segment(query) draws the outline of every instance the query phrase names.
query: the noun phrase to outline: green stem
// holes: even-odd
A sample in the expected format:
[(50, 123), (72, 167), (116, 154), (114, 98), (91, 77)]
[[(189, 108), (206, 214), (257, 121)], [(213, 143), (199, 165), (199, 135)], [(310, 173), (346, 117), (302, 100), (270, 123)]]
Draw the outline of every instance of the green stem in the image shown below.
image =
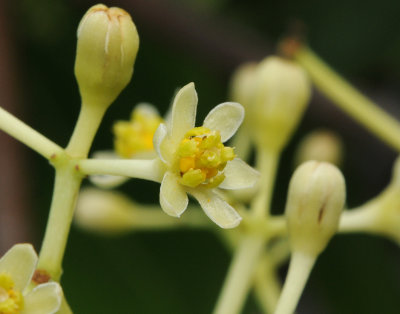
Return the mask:
[(300, 252), (293, 252), (290, 263), (289, 268), (288, 274), (285, 281), (282, 293), (279, 299), (275, 313), (276, 314), (292, 314), (295, 310), (309, 276), (315, 262), (316, 257), (307, 255)]
[(131, 159), (127, 160), (113, 159), (108, 160), (104, 159), (88, 159), (79, 161), (77, 165), (82, 173), (89, 175), (104, 174), (122, 176), (145, 179), (157, 182), (161, 182), (164, 171), (163, 163), (157, 158), (152, 160), (137, 160)]
[(53, 156), (62, 153), (63, 149), (59, 146), (35, 130), (0, 107), (0, 129), (12, 136), (32, 149), (47, 159), (49, 159)]
[(335, 72), (307, 47), (302, 47), (295, 53), (295, 59), (305, 68), (317, 87), (328, 97), (344, 111), (371, 131), (383, 141), (398, 151), (400, 151), (400, 123), (379, 107), (363, 95)]
[(59, 281), (62, 273), (62, 262), (65, 250), (76, 201), (82, 178), (74, 169), (70, 162), (56, 169), (56, 173), (54, 190), (50, 213), (44, 238), (41, 249), (37, 268), (44, 270), (50, 275), (53, 280)]
[(276, 272), (274, 266), (271, 262), (271, 256), (265, 254), (258, 264), (256, 274), (254, 280), (254, 291), (258, 301), (265, 313), (273, 313), (276, 307), (281, 291), (281, 286), (280, 281)]
[(258, 148), (258, 151), (256, 164), (256, 168), (260, 171), (261, 175), (258, 184), (258, 192), (254, 200), (251, 205), (252, 211), (255, 217), (264, 217), (269, 214), (272, 195), (278, 164), (279, 158), (279, 154), (275, 152), (268, 150), (264, 148)]
[(349, 210), (344, 211), (341, 216), (339, 225), (338, 232), (343, 233), (353, 233), (357, 232), (374, 233), (377, 223), (378, 218), (377, 215), (377, 210), (373, 207), (366, 207), (362, 208)]
[[(236, 250), (226, 278), (214, 312), (216, 314), (235, 313), (239, 313), (249, 291), (256, 265), (267, 241), (265, 234), (257, 232), (252, 233), (250, 229), (250, 233), (244, 236), (241, 240), (239, 246)], [(251, 209), (253, 216), (251, 219), (266, 219), (268, 216), (273, 188), (277, 167), (279, 154), (263, 148), (258, 150), (257, 168), (261, 174), (258, 186), (258, 192), (252, 204)], [(273, 224), (277, 232), (284, 232), (285, 228), (278, 220)]]
[(242, 308), (250, 287), (252, 277), (253, 279), (254, 270), (265, 243), (264, 239), (259, 237), (256, 235), (245, 235), (236, 251), (232, 262), (229, 268), (227, 277), (225, 281), (215, 309), (213, 314), (235, 314), (240, 312)]
[(69, 143), (66, 149), (67, 153), (72, 157), (77, 158), (86, 158), (90, 149), (92, 142), (104, 115), (108, 107), (106, 106), (94, 104), (82, 104), (81, 109), (78, 120), (71, 138)]
[(47, 271), (53, 280), (59, 281), (62, 273), (62, 262), (75, 207), (76, 200), (78, 195), (81, 182), (83, 177), (76, 167), (78, 161), (70, 158), (86, 158), (93, 140), (107, 107), (108, 106), (82, 104), (80, 114), (71, 139), (63, 155), (52, 160), (56, 170), (55, 184), (52, 202), (49, 217), (43, 242), (39, 257), (38, 268)]

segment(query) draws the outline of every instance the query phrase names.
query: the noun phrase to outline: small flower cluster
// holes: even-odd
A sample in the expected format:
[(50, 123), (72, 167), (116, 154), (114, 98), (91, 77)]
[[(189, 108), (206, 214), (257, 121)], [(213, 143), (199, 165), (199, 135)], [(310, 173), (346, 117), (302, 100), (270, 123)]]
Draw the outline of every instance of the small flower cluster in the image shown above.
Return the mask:
[[(90, 147), (105, 111), (130, 81), (139, 43), (136, 28), (128, 14), (122, 9), (96, 5), (85, 14), (79, 26), (75, 72), (82, 100), (81, 114), (68, 146), (63, 149), (0, 108), (0, 128), (28, 145), (49, 160), (56, 170), (55, 188), (47, 229), (39, 258), (30, 244), (16, 244), (0, 260), (0, 314), (71, 313), (59, 283), (62, 271), (61, 266), (76, 202), (77, 206), (76, 221), (81, 227), (110, 233), (135, 229), (145, 230), (180, 226), (210, 228), (233, 250), (233, 260), (214, 313), (239, 313), (252, 284), (263, 311), (281, 314), (293, 313), (315, 262), (336, 233), (360, 231), (383, 235), (399, 242), (400, 158), (395, 164), (392, 182), (380, 195), (356, 209), (343, 211), (346, 197), (345, 178), (334, 164), (340, 164), (342, 153), (341, 141), (327, 132), (314, 134), (303, 141), (297, 155), (298, 166), (290, 181), (284, 215), (271, 215), (271, 199), (280, 155), (300, 122), (311, 94), (310, 80), (302, 64), (306, 67), (314, 81), (326, 80), (338, 89), (343, 88), (353, 99), (358, 99), (366, 112), (377, 114), (384, 123), (370, 126), (388, 142), (400, 145), (384, 127), (394, 122), (378, 111), (368, 111), (371, 105), (342, 82), (307, 50), (289, 56), (298, 60), (273, 57), (241, 67), (235, 74), (232, 86), (232, 99), (238, 102), (225, 102), (212, 109), (199, 127), (195, 126), (198, 98), (193, 82), (185, 85), (177, 92), (167, 118), (163, 119), (151, 105), (141, 104), (133, 110), (130, 121), (119, 121), (113, 126), (115, 151), (98, 153), (104, 158), (87, 158)], [(82, 180), (90, 175), (94, 183), (102, 187), (114, 187), (132, 177), (160, 183), (159, 205), (143, 205), (133, 202), (121, 193), (91, 189), (85, 191), (77, 198)], [(289, 271), (282, 290), (277, 277), (278, 267), (291, 255)], [(252, 147), (255, 152), (255, 169), (246, 164)], [(189, 206), (189, 195), (199, 203), (183, 214)], [(224, 144), (238, 132), (232, 147)], [(178, 221), (168, 216), (181, 217)]]

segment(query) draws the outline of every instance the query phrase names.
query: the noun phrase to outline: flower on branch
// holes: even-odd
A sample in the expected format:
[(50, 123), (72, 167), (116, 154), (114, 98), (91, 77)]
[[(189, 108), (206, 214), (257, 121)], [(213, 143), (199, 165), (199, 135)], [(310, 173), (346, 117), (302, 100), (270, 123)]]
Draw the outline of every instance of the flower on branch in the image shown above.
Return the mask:
[(18, 313), (31, 314), (35, 313), (48, 314), (56, 313), (60, 308), (62, 300), (62, 290), (59, 284), (55, 282), (49, 282), (40, 284), (31, 291), (27, 289), (29, 283), (30, 283), (35, 270), (38, 258), (33, 248), (30, 244), (16, 244), (0, 259), (0, 313), (5, 314), (13, 314)]
[(161, 123), (154, 136), (153, 143), (158, 156), (164, 165), (166, 170), (162, 179), (160, 191), (160, 203), (163, 210), (169, 215), (178, 217), (186, 210), (188, 203), (188, 193), (197, 199), (205, 213), (218, 225), (223, 228), (234, 228), (240, 223), (241, 218), (234, 208), (219, 196), (217, 188), (226, 189), (241, 189), (253, 186), (258, 178), (258, 172), (234, 155), (234, 148), (222, 145), (234, 135), (244, 118), (244, 109), (240, 104), (231, 102), (223, 103), (214, 108), (206, 117), (202, 127), (195, 127), (197, 96), (193, 82), (182, 88), (177, 94), (173, 103), (171, 115), (171, 121), (167, 124)]

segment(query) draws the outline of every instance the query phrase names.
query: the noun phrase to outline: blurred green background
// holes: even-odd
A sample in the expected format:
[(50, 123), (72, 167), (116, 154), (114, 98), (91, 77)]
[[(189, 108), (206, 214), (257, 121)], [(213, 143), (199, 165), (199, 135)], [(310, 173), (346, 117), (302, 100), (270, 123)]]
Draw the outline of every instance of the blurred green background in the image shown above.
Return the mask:
[[(194, 80), (199, 96), (199, 122), (213, 106), (228, 100), (229, 77), (236, 66), (245, 61), (258, 60), (273, 52), (276, 43), (297, 20), (304, 23), (309, 45), (329, 63), (394, 115), (400, 118), (400, 35), (399, 2), (394, 0), (368, 1), (318, 1), (168, 0), (103, 1), (107, 6), (120, 6), (129, 12), (136, 24), (141, 41), (132, 81), (108, 112), (96, 138), (92, 150), (109, 149), (112, 145), (111, 126), (116, 119), (127, 119), (134, 105), (142, 101), (153, 103), (164, 114), (176, 88)], [(139, 232), (112, 238), (90, 234), (73, 226), (66, 253), (62, 283), (66, 296), (75, 313), (158, 313), (191, 314), (211, 312), (231, 258), (230, 254), (212, 233), (197, 231), (184, 231), (149, 233)], [(0, 4), (2, 33), (0, 58), (3, 65), (0, 75), (0, 105), (14, 113), (36, 129), (61, 145), (67, 144), (79, 111), (79, 95), (73, 72), (77, 25), (87, 9), (97, 3), (92, 1), (40, 0), (22, 0)], [(400, 313), (400, 250), (396, 245), (384, 239), (363, 235), (340, 235), (334, 239), (318, 261), (299, 306), (298, 313)], [(346, 158), (343, 168), (348, 187), (348, 207), (357, 206), (377, 194), (389, 181), (392, 163), (396, 154), (344, 115), (320, 95), (316, 94), (299, 130), (286, 150), (280, 166), (273, 207), (283, 209), (288, 181), (293, 170), (292, 159), (296, 144), (303, 135), (317, 127), (334, 128), (345, 140)], [(44, 159), (2, 134), (0, 138), (1, 151), (0, 212), (0, 248), (2, 252), (18, 241), (30, 241), (39, 250), (46, 222), (53, 183), (53, 170)], [(135, 200), (151, 203), (157, 202), (159, 185), (133, 179), (121, 189)], [(253, 299), (249, 298), (244, 313), (261, 313)], [(286, 272), (286, 264), (281, 271), (282, 279)]]

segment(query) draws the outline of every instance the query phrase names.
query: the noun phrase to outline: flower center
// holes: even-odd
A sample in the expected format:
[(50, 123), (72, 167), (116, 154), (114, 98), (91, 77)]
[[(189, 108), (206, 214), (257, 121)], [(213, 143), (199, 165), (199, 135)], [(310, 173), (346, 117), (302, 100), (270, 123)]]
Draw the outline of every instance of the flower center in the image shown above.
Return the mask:
[(113, 128), (114, 136), (115, 134), (114, 144), (116, 152), (122, 157), (127, 158), (131, 158), (134, 154), (149, 152), (153, 151), (153, 137), (157, 128), (162, 121), (162, 118), (154, 111), (150, 110), (150, 108), (137, 107), (132, 113), (131, 121), (119, 121), (114, 124)]
[(16, 314), (20, 313), (23, 308), (23, 297), (20, 291), (14, 290), (14, 282), (11, 277), (11, 276), (5, 273), (0, 273), (0, 314)]
[(190, 187), (196, 187), (201, 184), (206, 187), (211, 188), (218, 186), (225, 178), (223, 171), (228, 161), (233, 160), (235, 156), (233, 148), (224, 146), (221, 141), (220, 135), (218, 131), (212, 131), (204, 127), (196, 127), (186, 133), (177, 150), (178, 164), (181, 180), (181, 184)]

